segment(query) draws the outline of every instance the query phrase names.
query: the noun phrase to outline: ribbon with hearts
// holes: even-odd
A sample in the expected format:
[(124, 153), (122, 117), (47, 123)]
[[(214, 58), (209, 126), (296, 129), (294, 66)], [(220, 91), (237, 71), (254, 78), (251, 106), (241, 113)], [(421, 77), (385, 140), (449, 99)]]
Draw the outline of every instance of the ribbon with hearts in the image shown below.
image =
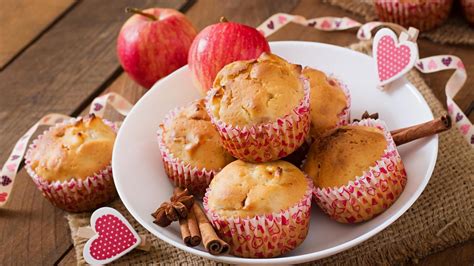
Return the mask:
[(104, 207), (99, 209), (98, 209), (92, 214), (90, 223), (93, 231), (95, 233), (86, 243), (83, 250), (83, 256), (86, 262), (92, 265), (100, 265), (109, 263), (123, 256), (141, 244), (142, 240), (141, 238), (131, 225), (121, 213), (114, 209), (109, 207)]
[(13, 187), (17, 172), (27, 149), (29, 140), (40, 126), (50, 126), (59, 123), (72, 117), (60, 114), (48, 114), (43, 117), (28, 130), (16, 143), (13, 150), (4, 165), (0, 173), (0, 208), (3, 207), (10, 198), (11, 192)]
[[(400, 41), (394, 33), (387, 29), (383, 29), (377, 33), (374, 39), (374, 55), (377, 66), (378, 76), (381, 86), (386, 85), (402, 76), (414, 67), (423, 73), (431, 73), (451, 69), (456, 70), (446, 84), (445, 91), (447, 98), (448, 113), (463, 136), (473, 148), (474, 146), (474, 127), (468, 118), (454, 101), (454, 96), (460, 91), (466, 80), (466, 71), (461, 59), (455, 56), (449, 55), (442, 55), (419, 59), (418, 56), (418, 49), (416, 45), (416, 36), (412, 36), (407, 29), (397, 24), (377, 21), (370, 22), (363, 24), (355, 20), (345, 17), (341, 18), (335, 17), (324, 17), (307, 19), (302, 16), (283, 13), (278, 13), (271, 16), (256, 28), (261, 34), (267, 37), (274, 33), (289, 23), (294, 23), (325, 31), (338, 31), (358, 28), (357, 37), (361, 40), (370, 40), (375, 29), (383, 27), (387, 27), (393, 30), (402, 37)], [(390, 46), (389, 53), (384, 53), (380, 52), (378, 45)], [(397, 61), (399, 57), (403, 57), (403, 62)], [(377, 60), (379, 56), (384, 59)], [(380, 42), (384, 36), (386, 38)], [(400, 50), (401, 47), (407, 47)], [(378, 39), (377, 34), (380, 34)]]
[(440, 55), (419, 59), (415, 65), (416, 69), (423, 73), (430, 73), (447, 70), (455, 70), (455, 71), (446, 84), (445, 90), (447, 101), (448, 113), (454, 122), (454, 125), (458, 128), (465, 139), (474, 147), (474, 127), (466, 115), (462, 111), (460, 107), (455, 103), (453, 99), (463, 86), (467, 78), (467, 74), (463, 63), (461, 59), (455, 56), (449, 55)]
[(95, 114), (96, 116), (103, 117), (107, 106), (108, 105), (112, 106), (116, 111), (124, 116), (128, 115), (133, 106), (130, 102), (117, 93), (111, 92), (98, 97), (93, 100), (90, 107), (90, 114)]
[[(10, 155), (0, 171), (0, 208), (4, 207), (7, 202), (10, 198), (17, 173), (26, 151), (28, 147), (28, 143), (40, 126), (51, 126), (59, 123), (65, 120), (71, 119), (71, 117), (63, 114), (47, 114), (36, 123), (17, 141)], [(125, 98), (115, 93), (108, 93), (93, 100), (91, 107), (91, 112), (98, 116), (102, 117), (105, 111), (105, 107), (109, 104), (122, 115), (127, 115), (132, 106)]]
[(265, 20), (257, 29), (261, 34), (267, 37), (280, 29), (291, 22), (305, 26), (312, 27), (319, 30), (326, 31), (345, 30), (353, 28), (359, 28), (362, 24), (352, 19), (345, 17), (341, 18), (335, 17), (323, 17), (317, 18), (307, 19), (302, 16), (296, 15), (292, 15), (284, 13), (278, 13)]

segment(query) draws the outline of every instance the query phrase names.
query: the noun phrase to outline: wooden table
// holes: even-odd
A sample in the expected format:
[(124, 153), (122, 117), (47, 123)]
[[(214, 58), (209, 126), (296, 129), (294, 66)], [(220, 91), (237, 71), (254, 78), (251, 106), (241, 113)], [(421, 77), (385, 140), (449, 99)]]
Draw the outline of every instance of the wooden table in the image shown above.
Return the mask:
[[(350, 16), (360, 21), (364, 19), (318, 1), (279, 0), (238, 1), (230, 0), (201, 0), (197, 1), (183, 0), (168, 1), (164, 0), (117, 0), (113, 1), (93, 0), (41, 0), (2, 0), (0, 11), (0, 95), (0, 162), (5, 161), (16, 140), (35, 122), (46, 113), (56, 112), (76, 116), (84, 112), (93, 98), (106, 92), (112, 91), (120, 93), (134, 103), (146, 92), (128, 78), (120, 67), (116, 56), (115, 45), (118, 31), (129, 15), (122, 12), (127, 5), (141, 8), (159, 6), (179, 9), (186, 14), (199, 30), (215, 22), (223, 15), (231, 20), (256, 26), (270, 15), (281, 11), (310, 17), (327, 16)], [(48, 264), (75, 264), (75, 256), (67, 223), (64, 217), (66, 213), (52, 206), (38, 191), (25, 171), (21, 170), (17, 178), (11, 200), (5, 209), (0, 209), (0, 264)], [(323, 42), (344, 46), (358, 41), (353, 31), (334, 33), (327, 33), (295, 25), (289, 25), (268, 39), (273, 40), (302, 40)], [(474, 47), (439, 45), (426, 40), (420, 40), (421, 56), (449, 53), (460, 56), (464, 61), (470, 76), (466, 87), (474, 87)], [(422, 259), (421, 264), (446, 264), (469, 265), (474, 261), (474, 240), (465, 243)], [(431, 74), (427, 81), (441, 101), (445, 102), (444, 85), (451, 73)], [(474, 98), (473, 90), (464, 89), (456, 100), (465, 111)]]

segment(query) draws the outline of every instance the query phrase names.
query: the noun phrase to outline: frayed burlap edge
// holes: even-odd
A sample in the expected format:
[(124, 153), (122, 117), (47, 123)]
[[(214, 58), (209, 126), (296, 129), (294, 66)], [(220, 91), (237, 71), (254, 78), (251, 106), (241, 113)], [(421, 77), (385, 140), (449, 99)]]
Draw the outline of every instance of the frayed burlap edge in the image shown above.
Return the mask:
[[(390, 226), (369, 240), (349, 250), (321, 260), (313, 262), (313, 264), (362, 265), (385, 264), (399, 264), (409, 260), (416, 261), (423, 257), (474, 237), (474, 193), (473, 189), (474, 173), (474, 166), (468, 162), (474, 162), (474, 152), (465, 141), (457, 130), (453, 129), (440, 135), (439, 152), (437, 163), (432, 177), (427, 187), (421, 196), (409, 210)], [(109, 205), (120, 211), (140, 234), (146, 234), (152, 242), (153, 248), (148, 252), (135, 250), (115, 262), (121, 264), (166, 264), (207, 265), (216, 263), (190, 254), (173, 247), (153, 236), (135, 221), (125, 208), (119, 199)], [(90, 214), (67, 214), (75, 249), (78, 265), (84, 265), (82, 250), (86, 240), (75, 237), (77, 228), (89, 225)], [(424, 82), (419, 73), (414, 70), (408, 74), (408, 79), (417, 87), (428, 103), (436, 117), (447, 113), (442, 105), (436, 98), (431, 90)], [(371, 42), (361, 42), (348, 47), (354, 50), (371, 55)]]
[[(431, 31), (421, 33), (420, 36), (431, 40), (438, 43), (447, 44), (455, 44), (474, 45), (474, 29), (470, 28), (467, 22), (464, 18), (455, 16), (452, 15), (445, 24)], [(378, 20), (371, 0), (351, 1), (353, 0), (322, 0), (325, 2), (361, 16), (367, 21)]]

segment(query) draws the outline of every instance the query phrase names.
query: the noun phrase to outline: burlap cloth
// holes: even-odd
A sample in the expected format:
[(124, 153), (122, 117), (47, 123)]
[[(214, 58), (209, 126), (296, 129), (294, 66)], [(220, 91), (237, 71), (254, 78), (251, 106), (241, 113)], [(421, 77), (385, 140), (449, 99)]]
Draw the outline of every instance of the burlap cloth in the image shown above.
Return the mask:
[[(460, 7), (456, 6), (446, 23), (439, 27), (430, 31), (422, 32), (419, 36), (427, 38), (435, 42), (446, 44), (457, 44), (474, 45), (474, 29), (469, 26), (466, 19), (462, 16)], [(372, 0), (323, 0), (323, 1), (335, 6), (337, 6), (358, 15), (363, 16), (366, 21), (370, 21), (377, 20), (377, 16), (373, 7)]]
[[(474, 198), (473, 184), (474, 178), (474, 151), (455, 128), (440, 135), (439, 141), (439, 153), (436, 166), (432, 177), (424, 192), (409, 210), (395, 222), (387, 228), (369, 240), (349, 250), (314, 263), (319, 264), (370, 264), (396, 264), (409, 260), (417, 260), (429, 254), (443, 249), (474, 237), (474, 212), (473, 208)], [(150, 252), (146, 252), (135, 250), (120, 259), (115, 263), (127, 264), (210, 264), (214, 262), (187, 253), (169, 245), (149, 233), (133, 219), (121, 202), (118, 200), (109, 205), (122, 213), (131, 223), (139, 233), (148, 235), (153, 246)], [(440, 116), (446, 113), (442, 105), (436, 98), (431, 90), (425, 83), (418, 72), (412, 70), (408, 75), (409, 80), (419, 89), (436, 117)], [(86, 240), (75, 236), (76, 231), (80, 227), (89, 225), (90, 214), (69, 214), (68, 219), (75, 248), (78, 264), (84, 264), (82, 252)], [(370, 55), (370, 41), (353, 44), (350, 48)]]

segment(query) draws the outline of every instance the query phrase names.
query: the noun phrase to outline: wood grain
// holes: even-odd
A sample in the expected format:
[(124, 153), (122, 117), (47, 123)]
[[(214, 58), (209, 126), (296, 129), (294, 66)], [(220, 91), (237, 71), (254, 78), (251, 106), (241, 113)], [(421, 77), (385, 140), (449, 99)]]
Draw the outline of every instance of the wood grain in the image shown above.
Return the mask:
[[(84, 105), (98, 92), (102, 91), (103, 84), (107, 84), (110, 76), (119, 72), (119, 65), (115, 53), (115, 40), (119, 29), (128, 16), (123, 11), (126, 6), (131, 5), (141, 7), (158, 6), (180, 8), (186, 1), (134, 1), (116, 0), (112, 6), (109, 2), (97, 0), (87, 0), (79, 3), (62, 19), (2, 72), (0, 74), (0, 130), (2, 137), (0, 141), (0, 161), (4, 161), (16, 140), (30, 126), (46, 113), (55, 112), (66, 114), (73, 114), (83, 109)], [(44, 199), (23, 169), (17, 177), (11, 200), (0, 214), (0, 260), (2, 265), (20, 264), (25, 265), (53, 264), (60, 259), (71, 246), (71, 239), (68, 227), (64, 218), (65, 212), (52, 206), (48, 201)]]
[(470, 266), (474, 265), (474, 238), (466, 242), (456, 245), (445, 250), (428, 256), (419, 261), (415, 261), (412, 265), (423, 266), (442, 266), (447, 265), (466, 266)]
[(200, 30), (209, 25), (219, 22), (220, 17), (224, 16), (230, 21), (234, 21), (239, 23), (243, 23), (252, 26), (258, 26), (263, 21), (271, 15), (278, 12), (291, 12), (297, 5), (299, 1), (297, 0), (278, 1), (266, 0), (242, 1), (236, 1), (228, 0), (224, 1), (210, 0), (199, 0), (190, 8), (186, 15), (199, 30)]
[(44, 0), (40, 1), (34, 0), (2, 0), (0, 11), (0, 70), (38, 36), (62, 14), (72, 6), (77, 1), (73, 0), (63, 0), (59, 1), (53, 0)]
[[(9, 83), (3, 83), (3, 73), (0, 73), (0, 95), (4, 95), (11, 87), (19, 93), (11, 92), (8, 99), (0, 98), (0, 131), (2, 135), (0, 142), (0, 149), (4, 150), (5, 146), (11, 147), (13, 140), (26, 130), (33, 120), (48, 112), (79, 113), (89, 109), (85, 108), (91, 97), (99, 92), (98, 88), (108, 87), (106, 91), (116, 91), (134, 103), (145, 91), (132, 81), (123, 73), (109, 86), (105, 86), (109, 81), (110, 74), (118, 73), (109, 56), (115, 52), (110, 33), (119, 22), (101, 15), (95, 19), (82, 12), (82, 17), (87, 17), (87, 21), (75, 21), (75, 26), (68, 29), (83, 29), (81, 24), (101, 29), (87, 34), (79, 30), (80, 34), (89, 39), (77, 45), (71, 36), (64, 45), (59, 39), (50, 42), (56, 45), (50, 48), (48, 44), (37, 45), (52, 32), (60, 35), (65, 29), (55, 32), (56, 25), (6, 69), (22, 64), (10, 72), (11, 78), (4, 79)], [(16, 201), (0, 213), (0, 249), (0, 261), (4, 264), (51, 264), (58, 261), (61, 265), (70, 265), (75, 263), (75, 255), (70, 243), (70, 237), (64, 217), (64, 212), (53, 207), (44, 199), (30, 181), (26, 174), (21, 172), (13, 197)], [(231, 20), (256, 26), (270, 15), (277, 12), (287, 12), (312, 17), (327, 15), (356, 17), (338, 8), (321, 4), (321, 1), (268, 1), (264, 0), (250, 1), (224, 1), (198, 0), (186, 14), (199, 29), (216, 22), (222, 14)], [(271, 37), (270, 40), (303, 40), (325, 42), (344, 46), (358, 41), (353, 31), (334, 33), (327, 33), (296, 25), (289, 25)], [(474, 249), (473, 245), (468, 243), (454, 247), (445, 252), (434, 254), (421, 261), (423, 265), (443, 265), (437, 262), (450, 263), (450, 254), (457, 254), (456, 262), (460, 265), (472, 264)], [(427, 51), (435, 54), (448, 53), (452, 47), (445, 47), (445, 50), (438, 50), (439, 45), (427, 42)], [(110, 11), (104, 7), (96, 14), (103, 12), (109, 16), (120, 16), (110, 4)], [(109, 50), (106, 56), (97, 52), (88, 42)], [(100, 8), (100, 3), (89, 0), (79, 4), (95, 8)], [(466, 51), (468, 57), (474, 60), (472, 48), (461, 46), (461, 52)], [(112, 119), (120, 119), (120, 115), (108, 110), (105, 116)], [(438, 74), (429, 76), (435, 87), (443, 82), (437, 80)], [(135, 1), (138, 7), (151, 6), (150, 1)], [(25, 115), (30, 122), (22, 124), (24, 115), (38, 110), (39, 114)], [(21, 70), (28, 62), (35, 65), (26, 71)], [(437, 96), (442, 96), (442, 88), (434, 90)], [(101, 35), (107, 35), (99, 41), (90, 40), (94, 37), (99, 39)], [(30, 81), (14, 81), (15, 76)], [(72, 11), (59, 24), (74, 15)], [(109, 67), (94, 66), (103, 62)], [(44, 64), (51, 56), (53, 63)], [(116, 1), (113, 5), (121, 5), (124, 1)], [(470, 98), (466, 97), (459, 100), (467, 102)], [(4, 159), (5, 154), (0, 154), (0, 162)], [(60, 90), (59, 86), (73, 86)], [(473, 69), (468, 67), (468, 72), (473, 75)], [(115, 20), (123, 20), (123, 14)], [(15, 95), (23, 100), (15, 101)], [(69, 53), (77, 53), (81, 56), (74, 56)], [(15, 130), (11, 135), (6, 130)], [(94, 60), (94, 56), (100, 56), (99, 60)], [(70, 67), (78, 63), (81, 67)], [(70, 49), (66, 52), (57, 51), (64, 49)], [(30, 49), (36, 52), (29, 55)], [(102, 41), (109, 44), (101, 46)], [(87, 52), (82, 51), (85, 44)], [(448, 74), (442, 77), (447, 80)], [(19, 122), (19, 128), (14, 124)], [(114, 27), (109, 25), (114, 22)]]

